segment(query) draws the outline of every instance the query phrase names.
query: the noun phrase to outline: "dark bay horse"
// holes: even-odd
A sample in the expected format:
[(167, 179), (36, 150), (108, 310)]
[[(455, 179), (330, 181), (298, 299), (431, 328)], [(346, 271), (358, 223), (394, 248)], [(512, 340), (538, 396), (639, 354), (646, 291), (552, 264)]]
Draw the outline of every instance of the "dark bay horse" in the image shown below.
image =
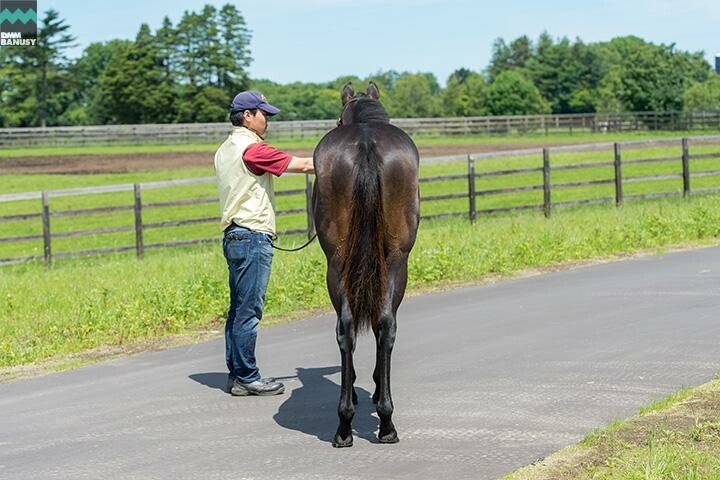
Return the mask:
[(349, 82), (341, 93), (343, 109), (337, 126), (321, 140), (314, 152), (314, 164), (316, 175), (313, 197), (316, 229), (321, 246), (327, 258), (327, 288), (337, 315), (336, 335), (341, 355), (341, 391), (338, 411), (339, 425), (333, 441), (334, 447), (350, 447), (353, 441), (351, 423), (357, 402), (354, 384), (356, 378), (353, 360), (357, 334), (371, 328), (376, 338), (377, 357), (373, 377), (376, 386), (373, 396), (380, 422), (378, 439), (382, 443), (395, 443), (399, 439), (392, 421), (393, 405), (390, 388), (390, 361), (396, 334), (396, 312), (403, 298), (407, 282), (407, 268), (408, 256), (414, 244), (419, 222), (418, 151), (410, 137), (398, 128), (390, 124), (388, 116), (378, 99), (380, 94), (376, 85), (371, 82), (366, 93), (355, 94)]

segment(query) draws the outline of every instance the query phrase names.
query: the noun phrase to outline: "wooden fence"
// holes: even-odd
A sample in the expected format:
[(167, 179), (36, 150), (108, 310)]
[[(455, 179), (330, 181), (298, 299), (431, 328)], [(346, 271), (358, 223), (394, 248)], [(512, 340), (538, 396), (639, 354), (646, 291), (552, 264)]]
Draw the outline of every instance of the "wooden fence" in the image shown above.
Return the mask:
[[(467, 217), (472, 223), (480, 216), (506, 212), (530, 210), (542, 210), (549, 219), (553, 208), (608, 203), (614, 202), (617, 207), (628, 201), (675, 197), (681, 194), (685, 198), (691, 194), (691, 179), (696, 178), (720, 176), (720, 170), (706, 170), (692, 173), (689, 160), (720, 159), (720, 152), (690, 155), (690, 140), (700, 143), (720, 143), (720, 135), (690, 138), (680, 139), (681, 155), (675, 156), (622, 160), (623, 146), (631, 147), (646, 146), (667, 146), (678, 140), (647, 141), (584, 145), (491, 153), (487, 154), (467, 155), (468, 174), (420, 178), (421, 183), (463, 179), (467, 179), (467, 193), (458, 193), (423, 197), (421, 202), (428, 202), (464, 198), (468, 198), (468, 208), (466, 212), (456, 212), (431, 215), (421, 217), (427, 219), (458, 217)], [(501, 157), (526, 155), (535, 152), (541, 159), (538, 167), (511, 169), (476, 173), (476, 161)], [(479, 210), (476, 207), (476, 199), (480, 197), (511, 194), (531, 191), (543, 191), (542, 203), (537, 203)], [(551, 167), (551, 152), (566, 152), (600, 150), (612, 146), (612, 161), (560, 165)], [(508, 188), (485, 190), (476, 190), (476, 179), (482, 178), (531, 174), (542, 173), (542, 184), (526, 185)], [(552, 192), (557, 190), (593, 186), (598, 185), (614, 185), (614, 197), (596, 197), (557, 202), (552, 202)], [(613, 167), (615, 177), (604, 179), (583, 181), (552, 183), (551, 173), (573, 170), (595, 169), (604, 167)], [(623, 185), (630, 183), (663, 181), (677, 179), (682, 181), (682, 190), (630, 195), (623, 194)], [(659, 164), (675, 162), (680, 168), (682, 173), (674, 174), (622, 177), (623, 166), (647, 164)], [(703, 188), (692, 191), (696, 195), (720, 193), (720, 188)], [(445, 161), (462, 157), (443, 157)]]
[[(421, 197), (421, 204), (464, 198), (468, 200), (467, 210), (422, 216), (425, 220), (452, 217), (466, 217), (473, 223), (478, 216), (525, 210), (543, 210), (545, 217), (550, 217), (553, 208), (614, 202), (618, 207), (627, 201), (683, 195), (687, 198), (691, 193), (691, 180), (695, 178), (720, 176), (720, 170), (691, 171), (691, 160), (720, 159), (720, 152), (690, 154), (690, 144), (720, 144), (720, 135), (677, 140), (664, 140), (583, 145), (478, 154), (424, 159), (422, 162), (467, 160), (468, 173), (420, 178), (421, 184), (467, 180), (467, 192), (451, 193)], [(145, 243), (144, 232), (153, 229), (220, 222), (216, 215), (160, 222), (143, 222), (143, 213), (151, 209), (217, 203), (217, 196), (162, 202), (143, 202), (143, 192), (156, 188), (186, 186), (215, 182), (215, 176), (192, 179), (46, 191), (0, 195), (0, 203), (27, 200), (41, 200), (41, 212), (0, 216), (0, 223), (32, 219), (42, 221), (42, 235), (0, 237), (0, 244), (43, 240), (43, 255), (0, 258), (0, 265), (42, 260), (49, 267), (54, 259), (122, 252), (135, 251), (138, 258), (143, 259), (145, 250), (217, 242), (221, 236), (159, 243)], [(61, 217), (102, 214), (123, 211), (134, 211), (134, 225), (128, 225), (60, 232), (53, 232), (51, 219)], [(53, 239), (135, 231), (135, 245), (53, 253)], [(134, 204), (69, 210), (52, 210), (50, 198), (133, 191)], [(280, 234), (312, 234), (314, 229), (310, 205), (312, 185), (310, 176), (305, 176), (305, 188), (275, 192), (277, 196), (305, 195), (305, 207), (278, 211), (277, 216), (300, 214), (306, 214), (306, 228), (281, 231)], [(542, 202), (489, 209), (476, 209), (477, 198), (542, 190)], [(552, 202), (552, 193), (558, 190), (596, 185), (614, 185), (614, 197), (583, 198), (570, 201)], [(478, 190), (476, 179), (542, 173), (542, 183), (486, 190)], [(476, 172), (476, 163), (484, 160), (527, 155), (538, 156), (537, 166), (533, 167)], [(553, 153), (560, 153), (605, 150), (612, 148), (612, 159), (604, 162), (552, 165)], [(552, 174), (569, 170), (596, 169), (602, 167), (613, 167), (614, 178), (583, 181), (552, 183)], [(681, 154), (676, 156), (623, 160), (623, 148), (661, 146), (666, 146), (679, 143)], [(635, 182), (648, 182), (677, 179), (683, 187), (670, 191), (631, 195), (623, 194), (623, 185)], [(682, 173), (623, 177), (623, 166), (646, 164), (662, 164), (675, 161)], [(720, 188), (692, 189), (693, 194), (720, 193)]]
[[(33, 192), (5, 195), (0, 195), (0, 202), (40, 199), (42, 203), (41, 213), (0, 216), (0, 222), (6, 222), (31, 219), (41, 219), (43, 235), (34, 235), (0, 238), (0, 244), (43, 240), (43, 256), (31, 256), (7, 258), (0, 258), (0, 265), (42, 260), (49, 266), (54, 259), (124, 252), (135, 250), (138, 258), (142, 259), (146, 250), (208, 243), (218, 241), (217, 237), (147, 244), (144, 240), (144, 232), (153, 229), (213, 223), (220, 224), (217, 216), (148, 223), (143, 221), (143, 212), (150, 209), (205, 204), (218, 204), (218, 196), (180, 200), (176, 201), (144, 203), (142, 199), (142, 192), (150, 189), (185, 186), (216, 182), (216, 177), (203, 177), (192, 179), (69, 189), (41, 192)], [(134, 225), (108, 227), (53, 233), (51, 229), (51, 218), (111, 213), (123, 211), (134, 211)], [(135, 244), (121, 247), (112, 247), (60, 253), (53, 253), (53, 239), (76, 237), (111, 233), (135, 231)], [(129, 205), (70, 210), (50, 210), (50, 199), (59, 197), (100, 194), (133, 191), (134, 203)], [(306, 175), (306, 189), (277, 191), (276, 196), (304, 194), (307, 200), (305, 208), (276, 211), (278, 216), (308, 212), (312, 185), (310, 177)], [(312, 231), (313, 226), (308, 215), (308, 227), (303, 229), (287, 230), (278, 233), (285, 235), (305, 233)]]
[[(720, 130), (720, 111), (683, 112), (672, 111), (668, 112), (631, 112), (608, 114), (574, 114), (440, 118), (395, 119), (391, 121), (411, 135), (496, 135), (539, 133), (613, 132), (647, 130), (674, 130), (707, 129)], [(0, 129), (0, 146), (10, 147), (33, 146), (58, 146), (116, 144), (153, 144), (219, 143), (226, 137), (230, 129), (229, 123), (200, 123), (195, 124), (152, 124)], [(268, 140), (313, 138), (317, 139), (335, 127), (336, 120), (282, 121), (271, 122), (267, 135)]]

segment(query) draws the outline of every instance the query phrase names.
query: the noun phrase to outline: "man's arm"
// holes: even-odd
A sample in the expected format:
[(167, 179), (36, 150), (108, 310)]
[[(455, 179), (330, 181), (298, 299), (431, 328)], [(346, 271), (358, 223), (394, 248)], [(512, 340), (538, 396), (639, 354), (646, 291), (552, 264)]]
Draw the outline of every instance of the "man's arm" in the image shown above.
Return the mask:
[(287, 167), (286, 172), (297, 173), (314, 174), (313, 157), (297, 157), (293, 156)]
[(261, 175), (267, 172), (275, 176), (279, 176), (286, 172), (297, 173), (305, 173), (314, 174), (313, 157), (295, 157), (287, 153), (280, 151), (276, 148), (262, 142), (259, 142), (248, 147), (243, 154), (243, 159), (249, 170), (256, 175)]

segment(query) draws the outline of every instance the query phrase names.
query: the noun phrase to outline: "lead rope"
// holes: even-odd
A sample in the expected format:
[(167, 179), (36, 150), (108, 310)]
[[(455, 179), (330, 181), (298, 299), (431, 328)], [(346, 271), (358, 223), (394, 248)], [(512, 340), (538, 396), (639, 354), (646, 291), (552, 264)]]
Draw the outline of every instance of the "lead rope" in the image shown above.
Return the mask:
[(315, 232), (311, 238), (304, 244), (299, 247), (295, 248), (288, 249), (280, 247), (275, 246), (273, 242), (272, 246), (273, 248), (280, 251), (289, 252), (296, 252), (301, 250), (307, 247), (308, 246), (315, 240), (317, 236), (317, 232)]
[(316, 232), (306, 243), (299, 247), (291, 249), (287, 249), (275, 246), (274, 243), (272, 246), (274, 249), (287, 252), (295, 252), (301, 250), (309, 245), (314, 241), (317, 236)]

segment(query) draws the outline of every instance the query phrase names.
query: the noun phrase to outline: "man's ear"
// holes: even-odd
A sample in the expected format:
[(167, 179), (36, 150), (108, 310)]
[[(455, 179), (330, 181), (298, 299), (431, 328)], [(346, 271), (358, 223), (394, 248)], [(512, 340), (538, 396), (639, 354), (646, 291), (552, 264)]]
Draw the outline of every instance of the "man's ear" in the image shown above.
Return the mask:
[(354, 90), (351, 82), (348, 82), (344, 87), (341, 94), (342, 104), (344, 107), (354, 96)]

